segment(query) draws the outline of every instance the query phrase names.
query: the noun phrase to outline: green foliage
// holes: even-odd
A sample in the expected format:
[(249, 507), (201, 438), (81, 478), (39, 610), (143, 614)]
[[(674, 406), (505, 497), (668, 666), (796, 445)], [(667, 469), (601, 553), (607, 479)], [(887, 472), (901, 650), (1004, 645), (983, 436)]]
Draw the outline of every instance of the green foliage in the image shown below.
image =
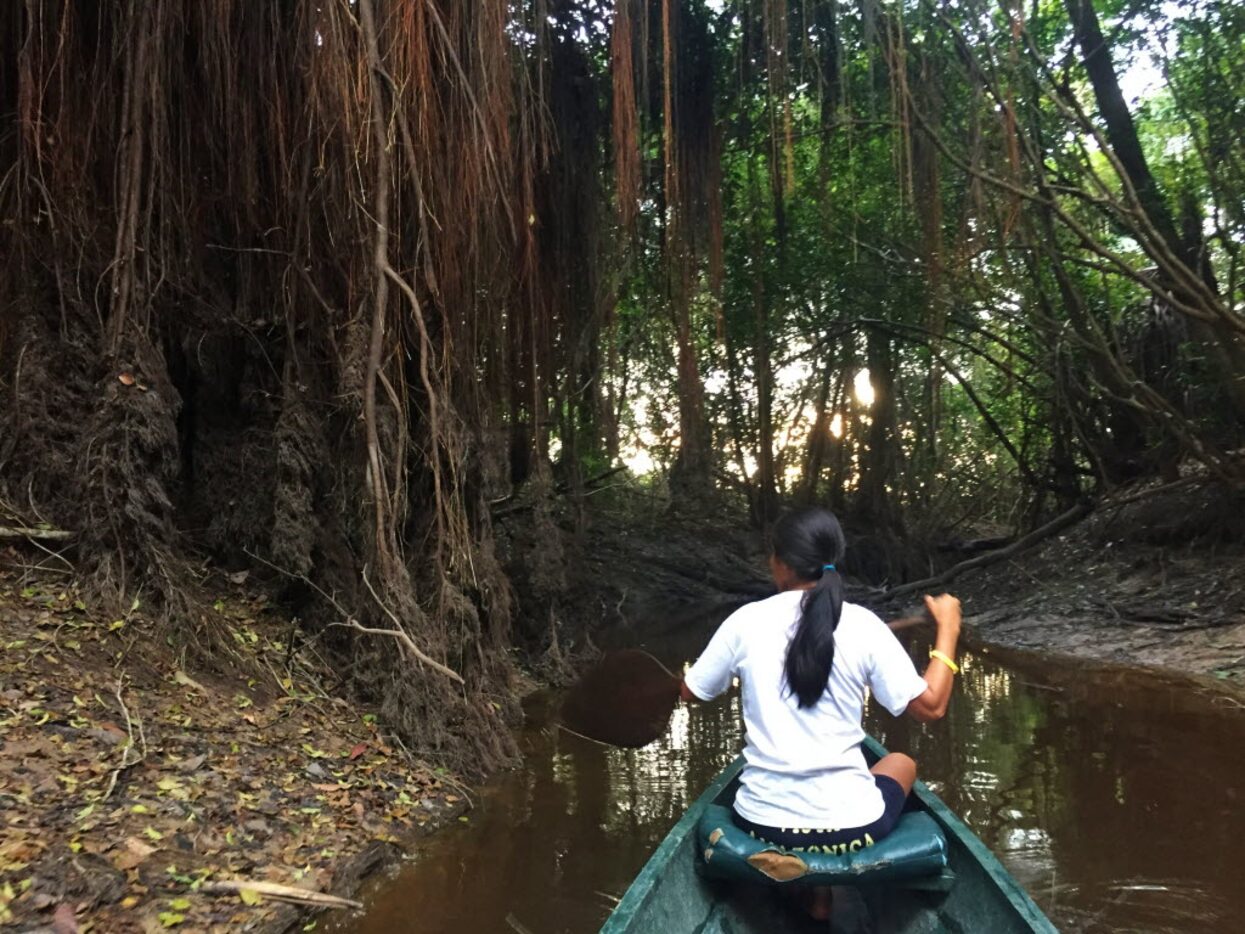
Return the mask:
[[(716, 295), (707, 250), (697, 252), (694, 322), (719, 468), (762, 494), (761, 454), (773, 446), (777, 492), (851, 503), (872, 471), (889, 496), (930, 528), (987, 520), (1024, 524), (1098, 486), (1160, 469), (1162, 461), (1240, 442), (1244, 423), (1222, 404), (1234, 372), (1193, 319), (1163, 307), (1165, 267), (1153, 272), (1156, 251), (1180, 251), (1148, 234), (1130, 197), (1138, 182), (1122, 166), (1077, 49), (1065, 2), (1042, 2), (1027, 10), (993, 3), (865, 5), (788, 3), (785, 38), (751, 4), (725, 3), (713, 23), (714, 109), (721, 136), (720, 181), (723, 276)], [(1190, 312), (1238, 320), (1245, 162), (1230, 145), (1245, 135), (1241, 105), (1245, 68), (1245, 13), (1234, 4), (1095, 3), (1120, 85), (1145, 91), (1131, 114), (1149, 169), (1178, 228), (1210, 230), (1206, 247), (1220, 290)], [(644, 416), (623, 421), (633, 434), (643, 427), (657, 463), (670, 465), (678, 445), (671, 321), (660, 309), (667, 260), (661, 172), (653, 172), (615, 340), (627, 345)], [(894, 388), (870, 407), (853, 400), (853, 381), (868, 361), (869, 334), (894, 353), (890, 374), (874, 374), (874, 385)], [(646, 141), (649, 164), (659, 166), (663, 152), (659, 121), (652, 119)], [(702, 247), (713, 235), (711, 216), (698, 232)], [(767, 405), (762, 389), (772, 371), (773, 398)], [(822, 448), (813, 442), (820, 410)], [(837, 72), (826, 71), (831, 44)]]

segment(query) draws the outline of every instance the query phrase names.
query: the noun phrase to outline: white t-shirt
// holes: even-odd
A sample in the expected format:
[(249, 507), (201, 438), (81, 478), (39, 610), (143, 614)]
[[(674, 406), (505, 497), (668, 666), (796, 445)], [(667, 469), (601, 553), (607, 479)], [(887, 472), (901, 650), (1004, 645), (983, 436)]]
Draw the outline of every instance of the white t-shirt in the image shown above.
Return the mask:
[(835, 649), (828, 690), (812, 708), (799, 709), (797, 697), (787, 687), (784, 668), (788, 643), (796, 631), (804, 591), (792, 590), (740, 608), (722, 623), (705, 650), (684, 676), (688, 689), (704, 701), (726, 692), (735, 676), (741, 679), (743, 714), (746, 728), (745, 765), (735, 803), (736, 812), (752, 822), (768, 826), (836, 830), (864, 826), (881, 817), (885, 805), (866, 764), (860, 745), (866, 734), (861, 726), (867, 688), (895, 717), (903, 713), (910, 701), (923, 693), (927, 685), (892, 632), (875, 614), (860, 606), (845, 602), (835, 636)]

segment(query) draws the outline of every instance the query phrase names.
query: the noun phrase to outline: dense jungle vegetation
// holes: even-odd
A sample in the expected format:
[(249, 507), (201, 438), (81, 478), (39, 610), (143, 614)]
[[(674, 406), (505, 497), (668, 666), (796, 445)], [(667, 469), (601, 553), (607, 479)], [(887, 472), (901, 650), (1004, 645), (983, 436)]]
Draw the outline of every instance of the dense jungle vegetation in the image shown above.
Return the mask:
[[(561, 621), (514, 595), (556, 591), (560, 564), (575, 560), (550, 517), (567, 503), (582, 530), (588, 493), (624, 465), (681, 511), (741, 500), (760, 528), (787, 502), (822, 501), (884, 541), (923, 541), (984, 527), (1023, 532), (1084, 511), (1104, 491), (1144, 478), (1180, 483), (1183, 468), (1241, 486), (1245, 432), (1245, 6), (1225, 0), (962, 0), (279, 0), (28, 0), (0, 5), (0, 518), (6, 537), (63, 547), (102, 598), (157, 615), (171, 642), (229, 660), (203, 581), (208, 568), (273, 575), (308, 634), (335, 622), (404, 631), (408, 645), (338, 626), (322, 641), (355, 690), (379, 700), (415, 746), (484, 766), (510, 755), (505, 684), (520, 614), (531, 616), (526, 641), (554, 636)], [(906, 568), (882, 564), (871, 575), (896, 581)]]

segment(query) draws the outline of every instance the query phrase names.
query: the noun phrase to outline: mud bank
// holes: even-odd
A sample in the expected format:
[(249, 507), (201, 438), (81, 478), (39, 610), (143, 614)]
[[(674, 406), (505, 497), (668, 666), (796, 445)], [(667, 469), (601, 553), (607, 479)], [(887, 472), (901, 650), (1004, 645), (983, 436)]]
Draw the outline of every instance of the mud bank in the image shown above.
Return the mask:
[[(1131, 487), (1097, 503), (1086, 517), (1048, 539), (986, 567), (966, 571), (927, 590), (953, 592), (963, 599), (968, 637), (977, 642), (1103, 661), (1162, 668), (1216, 679), (1245, 688), (1245, 494), (1193, 476), (1176, 487)], [(700, 617), (772, 592), (761, 535), (749, 529), (745, 518), (725, 509), (699, 519), (640, 517), (620, 511), (595, 515), (584, 546), (577, 604), (589, 610), (588, 640), (600, 646), (631, 645), (643, 638), (697, 632)], [(907, 615), (919, 604), (919, 592), (893, 597), (873, 573), (911, 557), (907, 554), (880, 561), (854, 553), (870, 541), (866, 530), (849, 528), (846, 566), (850, 598), (888, 617)], [(903, 542), (903, 547), (928, 554), (927, 565), (935, 575), (954, 566), (964, 555), (939, 549), (939, 543)], [(689, 658), (703, 647), (688, 635)]]
[[(290, 651), (291, 621), (270, 610), (263, 597), (236, 592), (217, 603), (233, 634), (236, 670), (268, 672), (267, 678), (228, 677), (199, 671), (157, 639), (138, 606), (123, 619), (102, 619), (68, 587), (0, 573), (0, 927), (22, 931), (99, 932), (303, 930), (313, 921), (309, 911), (261, 895), (252, 885), (270, 883), (350, 897), (365, 876), (402, 855), (421, 836), (453, 820), (467, 820), (468, 795), (451, 776), (406, 754), (370, 710), (332, 695), (336, 678), (310, 646)], [(209, 895), (214, 883), (239, 882), (239, 891)]]
[(1212, 483), (1171, 489), (1131, 490), (1099, 506), (1086, 518), (1058, 536), (989, 568), (964, 574), (946, 586), (962, 597), (972, 639), (1038, 652), (1056, 652), (1082, 658), (1161, 668), (1213, 678), (1245, 689), (1245, 497)]

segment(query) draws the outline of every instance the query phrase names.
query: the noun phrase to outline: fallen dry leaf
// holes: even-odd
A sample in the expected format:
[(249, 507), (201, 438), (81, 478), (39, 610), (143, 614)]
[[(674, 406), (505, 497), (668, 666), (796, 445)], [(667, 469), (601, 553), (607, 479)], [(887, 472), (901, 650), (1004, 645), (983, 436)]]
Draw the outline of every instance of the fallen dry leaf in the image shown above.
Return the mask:
[(149, 845), (139, 838), (131, 836), (125, 840), (125, 849), (114, 857), (113, 864), (119, 869), (125, 871), (135, 868), (145, 861), (150, 855), (156, 852), (156, 848)]
[[(0, 646), (11, 647), (0, 655), (0, 726), (6, 753), (0, 757), (0, 790), (18, 800), (13, 812), (23, 819), (0, 832), (0, 865), (21, 878), (40, 878), (42, 887), (12, 903), (18, 926), (41, 924), (49, 931), (65, 875), (74, 862), (97, 867), (110, 881), (109, 902), (91, 909), (91, 931), (217, 930), (233, 915), (235, 925), (253, 924), (272, 907), (272, 896), (253, 908), (234, 895), (231, 908), (209, 899), (173, 898), (169, 885), (191, 886), (226, 873), (255, 873), (258, 881), (324, 890), (337, 860), (413, 824), (413, 802), (436, 784), (434, 776), (410, 764), (380, 741), (374, 715), (356, 723), (357, 707), (335, 698), (327, 710), (298, 696), (270, 696), (254, 683), (197, 681), (167, 652), (148, 658), (122, 689), (119, 703), (113, 653), (144, 620), (94, 616), (70, 591), (22, 586), (0, 566)], [(257, 634), (238, 649), (258, 663), (288, 661), (288, 619), (258, 617), (259, 602), (226, 601), (227, 612)], [(299, 661), (313, 682), (332, 675), (309, 656)], [(47, 656), (82, 647), (69, 670)], [(245, 689), (249, 704), (240, 711), (235, 696)], [(91, 643), (104, 648), (96, 661), (87, 649)], [(295, 682), (284, 677), (280, 685), (289, 693)], [(250, 879), (243, 887), (260, 894)]]
[(203, 694), (208, 694), (207, 690), (198, 682), (192, 678), (183, 671), (179, 669), (174, 674), (174, 679), (177, 683), (195, 690)]
[(200, 754), (191, 757), (180, 763), (178, 767), (180, 772), (189, 773), (197, 771), (205, 762), (207, 757), (206, 754)]
[(70, 904), (61, 904), (55, 912), (51, 929), (54, 934), (75, 934), (79, 931), (74, 910)]

